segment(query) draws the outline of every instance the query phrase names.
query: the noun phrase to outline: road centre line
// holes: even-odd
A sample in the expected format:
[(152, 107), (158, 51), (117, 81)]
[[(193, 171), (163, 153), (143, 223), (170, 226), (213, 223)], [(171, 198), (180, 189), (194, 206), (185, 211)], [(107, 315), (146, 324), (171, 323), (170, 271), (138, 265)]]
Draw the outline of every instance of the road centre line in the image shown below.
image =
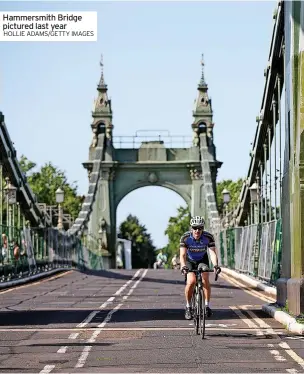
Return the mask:
[[(90, 313), (85, 319), (85, 320), (78, 324), (76, 327), (80, 328), (84, 328), (96, 315), (110, 303), (114, 301), (115, 297), (116, 296), (112, 296), (98, 308), (100, 310), (96, 310)], [(139, 269), (133, 276), (132, 278), (116, 291), (114, 295), (120, 295), (123, 290), (135, 279), (138, 277), (142, 269)], [(55, 367), (55, 365), (46, 365), (42, 371), (40, 372), (43, 373), (50, 373)], [(62, 354), (66, 353), (68, 346), (62, 346), (58, 349), (57, 353)], [(79, 336), (79, 332), (75, 333), (71, 333), (68, 339), (75, 339)], [(85, 349), (83, 353), (88, 355), (89, 350), (87, 353), (88, 348), (85, 348)]]
[[(124, 304), (120, 303), (113, 309), (109, 312), (104, 320), (100, 326), (87, 341), (89, 343), (94, 343), (96, 339), (102, 330), (102, 329), (106, 324), (106, 323), (110, 321), (112, 316), (116, 311), (120, 309), (120, 307)], [(81, 354), (75, 367), (76, 368), (80, 368), (84, 366), (91, 350), (92, 349), (92, 345), (88, 346), (87, 344), (83, 349), (83, 350)]]
[(54, 369), (55, 365), (47, 365), (38, 373), (41, 374), (47, 374), (49, 373)]
[[(87, 343), (94, 343), (96, 339), (101, 332), (104, 328), (106, 324), (110, 321), (112, 316), (115, 312), (119, 310), (123, 303), (120, 303), (113, 309), (109, 312), (102, 323), (98, 326), (99, 328), (92, 335), (87, 341)], [(91, 348), (92, 350), (92, 345), (86, 346), (85, 346), (75, 366), (75, 368), (80, 368), (84, 366), (89, 355)], [(134, 290), (142, 280), (145, 276), (148, 271), (148, 269), (146, 269), (141, 276), (137, 281), (132, 287), (132, 290)], [(125, 301), (128, 298), (124, 298)]]
[[(115, 296), (111, 296), (110, 298), (99, 307), (99, 310), (92, 311), (87, 317), (84, 321), (77, 325), (76, 327), (82, 328), (84, 327), (91, 322), (96, 315), (100, 312), (100, 310), (104, 309), (111, 303), (115, 300)], [(123, 290), (135, 279), (138, 277), (142, 269), (139, 269), (133, 276), (132, 278), (116, 291), (114, 295), (120, 295)], [(58, 349), (57, 353), (65, 353), (68, 347), (69, 346), (63, 346)], [(78, 337), (79, 333), (72, 333), (69, 337), (69, 339), (75, 339)]]

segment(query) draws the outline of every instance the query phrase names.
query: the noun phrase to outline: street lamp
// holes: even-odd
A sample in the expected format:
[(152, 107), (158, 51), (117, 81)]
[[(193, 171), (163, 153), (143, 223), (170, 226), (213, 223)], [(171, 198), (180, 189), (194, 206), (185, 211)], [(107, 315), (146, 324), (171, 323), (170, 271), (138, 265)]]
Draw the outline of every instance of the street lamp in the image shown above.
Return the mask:
[(63, 224), (62, 211), (61, 204), (63, 203), (64, 199), (64, 191), (59, 187), (56, 191), (56, 201), (58, 204), (58, 222), (57, 227), (59, 230), (63, 229)]
[(226, 225), (228, 228), (228, 205), (230, 201), (230, 192), (225, 188), (222, 192), (223, 199), (225, 212), (226, 221)]
[(250, 214), (251, 212), (251, 222), (256, 223), (257, 219), (256, 214), (256, 205), (258, 202), (258, 186), (256, 182), (252, 184), (253, 185), (249, 188), (250, 194), (251, 206), (252, 208)]
[(256, 203), (257, 203), (258, 198), (257, 187), (257, 183), (255, 183), (257, 182), (253, 183), (251, 187), (249, 188), (250, 192), (250, 196), (251, 202), (255, 204)]
[(12, 237), (12, 226), (14, 226), (14, 221), (12, 224), (12, 220), (14, 220), (14, 214), (12, 206), (17, 203), (17, 189), (10, 181), (8, 177), (4, 180), (6, 180), (6, 186), (4, 189), (6, 198), (7, 206), (7, 225), (9, 230), (9, 234), (10, 240)]
[(227, 205), (230, 201), (230, 192), (225, 188), (222, 192), (223, 200), (225, 205)]
[(7, 182), (5, 189), (4, 187), (6, 197), (7, 199), (8, 204), (11, 205), (16, 204), (17, 200), (17, 189), (9, 180), (9, 178), (6, 178), (6, 184)]

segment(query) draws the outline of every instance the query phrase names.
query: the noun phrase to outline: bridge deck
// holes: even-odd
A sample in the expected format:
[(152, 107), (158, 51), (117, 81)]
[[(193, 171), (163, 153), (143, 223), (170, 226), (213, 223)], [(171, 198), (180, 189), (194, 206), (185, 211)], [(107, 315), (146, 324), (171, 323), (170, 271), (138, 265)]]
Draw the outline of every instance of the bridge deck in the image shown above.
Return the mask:
[(29, 285), (1, 292), (0, 345), (0, 372), (60, 373), (117, 372), (162, 372), (171, 373), (210, 372), (241, 373), (266, 372), (295, 373), (304, 371), (304, 343), (302, 337), (294, 337), (279, 324), (261, 311), (261, 304), (272, 301), (261, 292), (241, 289), (239, 284), (223, 275), (213, 286), (212, 307), (215, 313), (207, 322), (207, 337), (204, 341), (198, 336), (194, 335), (191, 321), (184, 320), (183, 314), (184, 286), (179, 271), (150, 270), (114, 271), (97, 274), (85, 274), (74, 271)]

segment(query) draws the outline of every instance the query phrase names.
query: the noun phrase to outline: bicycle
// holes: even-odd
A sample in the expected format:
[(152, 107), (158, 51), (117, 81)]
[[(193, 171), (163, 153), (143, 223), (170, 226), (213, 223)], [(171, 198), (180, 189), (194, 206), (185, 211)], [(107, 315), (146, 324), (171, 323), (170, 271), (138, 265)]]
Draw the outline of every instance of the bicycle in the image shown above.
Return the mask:
[[(192, 308), (193, 312), (193, 318), (196, 334), (199, 335), (199, 331), (203, 340), (205, 336), (205, 321), (206, 317), (205, 302), (205, 296), (203, 290), (202, 278), (201, 273), (208, 272), (214, 272), (214, 270), (209, 269), (207, 265), (203, 264), (199, 264), (197, 270), (188, 271), (196, 274), (196, 283), (191, 301)], [(220, 270), (215, 273), (215, 281), (217, 281)], [(186, 274), (185, 277), (186, 280)]]

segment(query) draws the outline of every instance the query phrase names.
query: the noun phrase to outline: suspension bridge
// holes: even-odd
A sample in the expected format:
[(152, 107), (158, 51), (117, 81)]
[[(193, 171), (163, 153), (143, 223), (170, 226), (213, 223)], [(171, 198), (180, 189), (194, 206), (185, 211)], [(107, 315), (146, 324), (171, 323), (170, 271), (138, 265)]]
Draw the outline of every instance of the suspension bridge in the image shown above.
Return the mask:
[[(38, 200), (30, 187), (17, 159), (17, 154), (7, 128), (4, 113), (0, 113), (0, 211), (1, 247), (0, 266), (1, 310), (0, 329), (2, 333), (0, 372), (129, 372), (283, 372), (296, 373), (304, 371), (303, 318), (304, 313), (302, 225), (303, 209), (302, 145), (304, 83), (303, 2), (281, 1), (275, 6), (272, 37), (268, 56), (265, 56), (264, 88), (256, 118), (251, 119), (256, 125), (247, 174), (236, 206), (231, 206), (229, 190), (223, 190), (224, 214), (219, 214), (216, 196), (217, 173), (223, 162), (217, 159), (214, 138), (213, 107), (209, 96), (203, 61), (193, 116), (188, 135), (172, 135), (165, 131), (142, 131), (133, 136), (121, 137), (114, 132), (112, 106), (102, 66), (92, 118), (92, 137), (88, 159), (82, 163), (88, 174), (88, 190), (77, 218), (73, 221), (62, 209), (63, 191), (57, 190), (57, 206), (49, 206)], [(117, 269), (116, 258), (119, 242), (116, 231), (116, 212), (119, 202), (134, 189), (152, 185), (166, 187), (178, 193), (187, 202), (192, 214), (205, 215), (208, 229), (215, 234), (222, 272), (219, 282), (212, 282), (214, 315), (207, 321), (207, 341), (203, 342), (193, 335), (192, 322), (184, 320), (182, 304), (184, 284), (179, 273), (173, 270), (131, 269)]]

